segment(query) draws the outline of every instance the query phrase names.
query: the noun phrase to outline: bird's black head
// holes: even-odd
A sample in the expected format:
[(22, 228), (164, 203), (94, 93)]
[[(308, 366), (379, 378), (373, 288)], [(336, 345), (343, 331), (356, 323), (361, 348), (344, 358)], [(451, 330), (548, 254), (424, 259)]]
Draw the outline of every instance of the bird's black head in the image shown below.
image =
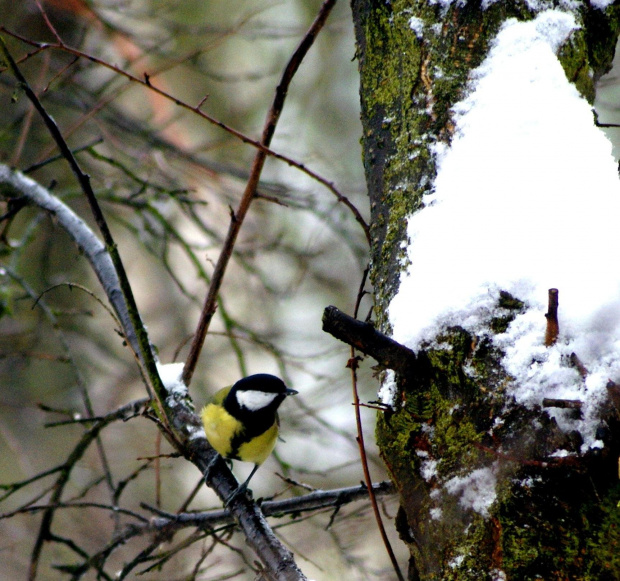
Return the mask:
[(288, 395), (295, 395), (296, 391), (288, 388), (282, 380), (275, 376), (268, 374), (255, 374), (244, 378), (236, 382), (231, 389), (224, 402), (224, 407), (230, 414), (239, 419), (246, 419), (252, 416), (260, 416), (271, 424), (275, 420), (277, 408)]

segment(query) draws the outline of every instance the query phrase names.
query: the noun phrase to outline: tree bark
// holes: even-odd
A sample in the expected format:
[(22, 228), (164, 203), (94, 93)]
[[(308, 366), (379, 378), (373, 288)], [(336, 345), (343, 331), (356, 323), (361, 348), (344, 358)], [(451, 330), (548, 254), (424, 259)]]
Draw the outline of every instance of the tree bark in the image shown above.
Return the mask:
[[(502, 355), (487, 336), (477, 336), (456, 326), (435, 339), (442, 347), (430, 347), (416, 354), (424, 360), (423, 374), (398, 368), (396, 376), (402, 408), (378, 414), (377, 443), (402, 500), (396, 527), (410, 550), (409, 579), (598, 579), (620, 579), (620, 560), (616, 554), (620, 536), (618, 465), (620, 433), (616, 388), (613, 384), (599, 435), (605, 448), (581, 454), (579, 434), (562, 432), (543, 407), (529, 409), (513, 406), (507, 408), (503, 386), (510, 379), (500, 363)], [(433, 151), (437, 144), (449, 145), (454, 128), (450, 108), (464, 97), (469, 73), (485, 59), (493, 39), (506, 19), (528, 20), (537, 16), (527, 3), (498, 1), (482, 9), (479, 2), (438, 3), (403, 1), (352, 0), (360, 75), (364, 163), (371, 205), (372, 267), (377, 328), (390, 334), (387, 310), (407, 262), (407, 217), (423, 208), (423, 196), (432, 190), (436, 170)], [(620, 10), (615, 4), (602, 10), (583, 3), (572, 12), (580, 26), (558, 55), (569, 80), (592, 103), (597, 79), (610, 69), (620, 25)], [(480, 477), (479, 493), (484, 495), (484, 483), (494, 483), (496, 499), (488, 514), (467, 510), (440, 485), (466, 470), (473, 478)], [(496, 314), (487, 322), (490, 329), (500, 334), (525, 307), (519, 299), (502, 292)], [(551, 456), (559, 448), (575, 452), (565, 459)], [(442, 466), (436, 475), (431, 469), (440, 461)], [(464, 368), (476, 368), (475, 378)], [(545, 405), (563, 405), (550, 399)], [(578, 406), (566, 413), (579, 413)]]

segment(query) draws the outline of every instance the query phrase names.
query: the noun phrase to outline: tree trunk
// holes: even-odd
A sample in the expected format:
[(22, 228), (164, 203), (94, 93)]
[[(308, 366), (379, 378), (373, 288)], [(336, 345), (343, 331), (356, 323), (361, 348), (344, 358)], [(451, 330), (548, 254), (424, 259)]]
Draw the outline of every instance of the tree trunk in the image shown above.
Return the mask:
[[(620, 579), (620, 534), (618, 460), (620, 453), (620, 429), (616, 405), (620, 398), (616, 385), (609, 383), (609, 398), (601, 412), (600, 447), (582, 453), (580, 433), (562, 431), (545, 406), (523, 406), (507, 400), (505, 385), (513, 379), (502, 365), (503, 351), (493, 343), (493, 335), (503, 333), (514, 318), (528, 308), (518, 297), (501, 291), (494, 311), (487, 316), (485, 331), (478, 334), (459, 326), (449, 326), (418, 352), (414, 373), (395, 373), (399, 405), (378, 417), (377, 438), (383, 458), (402, 497), (396, 527), (410, 550), (409, 579)], [(352, 0), (360, 69), (364, 162), (371, 205), (372, 260), (371, 280), (374, 286), (377, 327), (386, 333), (392, 332), (387, 310), (401, 283), (401, 276), (408, 263), (407, 217), (424, 210), (424, 196), (434, 190), (437, 146), (450, 144), (455, 129), (452, 107), (466, 96), (471, 71), (483, 63), (498, 32), (508, 19), (531, 20), (538, 15), (526, 3), (498, 1), (482, 9), (479, 2), (431, 2)], [(620, 8), (616, 5), (596, 8), (584, 2), (570, 12), (579, 25), (557, 54), (568, 79), (592, 103), (597, 79), (610, 69), (620, 25)], [(579, 415), (579, 403), (546, 401), (546, 406), (565, 406), (567, 415)], [(548, 331), (555, 341), (551, 305)], [(570, 452), (565, 456), (553, 455), (559, 449)], [(570, 364), (579, 368), (577, 356)], [(475, 495), (463, 503), (464, 494)]]

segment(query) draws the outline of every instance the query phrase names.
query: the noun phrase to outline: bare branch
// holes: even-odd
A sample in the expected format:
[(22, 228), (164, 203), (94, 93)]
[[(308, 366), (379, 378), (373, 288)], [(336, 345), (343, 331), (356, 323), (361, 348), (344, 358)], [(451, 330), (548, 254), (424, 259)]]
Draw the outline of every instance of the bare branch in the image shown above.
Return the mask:
[[(350, 503), (368, 498), (368, 489), (364, 484), (359, 486), (328, 490), (317, 490), (301, 496), (277, 501), (262, 501), (261, 506), (262, 511), (265, 516), (281, 518), (288, 515), (294, 515), (299, 513), (343, 506)], [(234, 519), (228, 510), (219, 510), (194, 513), (187, 513), (171, 514), (143, 504), (143, 507), (158, 515), (158, 518), (151, 519), (148, 526), (152, 530), (171, 527), (182, 528), (192, 526), (204, 528), (234, 523)], [(388, 481), (372, 484), (372, 490), (376, 496), (386, 496), (394, 494), (395, 490), (392, 483)]]
[(157, 371), (154, 357), (145, 328), (141, 321), (133, 293), (121, 258), (115, 242), (92, 188), (89, 175), (83, 172), (75, 157), (54, 120), (47, 112), (35, 93), (29, 85), (7, 48), (4, 39), (0, 38), (0, 49), (13, 74), (43, 120), (47, 128), (63, 156), (67, 161), (80, 186), (89, 204), (92, 213), (105, 243), (105, 251), (109, 256), (114, 268), (116, 278), (121, 295), (119, 302), (124, 303), (125, 319), (118, 313), (124, 324), (124, 330), (126, 334), (135, 336), (136, 346), (132, 345), (134, 351), (145, 368), (149, 381), (144, 382), (150, 397), (153, 397), (150, 384), (152, 382), (157, 396), (162, 400), (164, 393)]
[[(28, 202), (40, 207), (53, 215), (86, 255), (100, 280), (123, 325), (126, 334), (132, 327), (125, 327), (128, 317), (125, 303), (118, 285), (118, 279), (109, 255), (103, 245), (81, 218), (41, 186), (28, 177), (0, 164), (0, 179), (1, 193), (10, 199), (26, 198)], [(166, 392), (164, 411), (171, 427), (158, 422), (173, 446), (198, 467), (210, 485), (222, 499), (228, 498), (239, 485), (225, 462), (219, 459), (211, 470), (212, 459), (216, 454), (205, 439), (200, 419), (195, 413), (187, 394), (170, 394)], [(274, 535), (260, 509), (251, 499), (244, 495), (239, 495), (231, 504), (231, 509), (249, 544), (260, 558), (266, 568), (274, 573), (274, 579), (285, 581), (304, 579), (291, 554)], [(42, 546), (50, 527), (54, 509), (45, 512), (39, 535), (32, 558), (34, 575)], [(71, 470), (63, 470), (55, 486), (55, 491), (51, 503), (58, 503)], [(86, 434), (92, 434), (93, 440), (102, 427), (102, 423), (95, 423)], [(89, 437), (74, 452), (80, 456), (91, 441)]]
[(53, 216), (60, 225), (74, 241), (89, 261), (118, 317), (122, 324), (122, 329), (134, 352), (139, 353), (138, 340), (134, 333), (126, 304), (121, 292), (118, 277), (112, 260), (104, 245), (85, 222), (61, 201), (36, 182), (22, 173), (11, 169), (7, 166), (0, 164), (0, 180), (1, 192), (4, 197), (14, 200), (27, 200), (29, 204), (37, 206), (43, 209)]
[[(218, 294), (239, 232), (252, 201), (255, 197), (261, 174), (267, 155), (266, 151), (261, 148), (256, 153), (245, 190), (236, 211), (232, 214), (228, 232), (214, 271), (197, 328), (183, 372), (183, 381), (186, 385), (190, 384), (209, 326), (216, 309)], [(277, 89), (264, 126), (261, 142), (262, 146), (269, 147), (281, 113), (289, 86), (302, 61), (322, 28), (334, 5), (336, 0), (325, 0), (316, 18), (287, 64)]]
[(77, 57), (82, 58), (113, 71), (131, 82), (136, 83), (145, 87), (178, 106), (199, 116), (206, 121), (220, 128), (245, 143), (254, 147), (265, 154), (281, 161), (305, 174), (325, 187), (336, 197), (337, 201), (349, 209), (364, 232), (366, 240), (370, 245), (370, 231), (368, 225), (359, 211), (353, 203), (337, 189), (333, 183), (308, 167), (304, 164), (271, 149), (260, 141), (253, 139), (203, 111), (200, 107), (205, 103), (201, 101), (196, 107), (153, 85), (150, 75), (148, 78), (137, 77), (103, 60), (79, 50), (63, 44), (54, 44), (35, 42), (7, 29), (3, 26), (0, 26), (1, 31), (37, 49), (33, 54), (50, 49), (61, 50)]
[(342, 312), (334, 306), (329, 306), (324, 310), (323, 319), (323, 330), (341, 341), (354, 347), (363, 353), (372, 357), (381, 365), (387, 368), (405, 374), (409, 373), (418, 366), (416, 353), (376, 330), (372, 324), (360, 321)]

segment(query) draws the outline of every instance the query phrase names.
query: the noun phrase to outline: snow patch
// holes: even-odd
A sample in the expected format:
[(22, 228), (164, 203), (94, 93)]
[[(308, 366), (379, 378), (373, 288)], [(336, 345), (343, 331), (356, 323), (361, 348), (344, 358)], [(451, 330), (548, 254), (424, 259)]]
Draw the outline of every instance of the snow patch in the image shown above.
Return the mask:
[[(446, 326), (459, 325), (473, 332), (484, 332), (502, 289), (525, 302), (527, 308), (494, 343), (505, 352), (504, 367), (514, 378), (514, 398), (525, 406), (539, 405), (544, 397), (582, 400), (582, 419), (574, 420), (564, 409), (552, 412), (564, 429), (579, 429), (584, 439), (583, 450), (601, 445), (595, 436), (598, 425), (597, 412), (606, 395), (606, 382), (620, 377), (620, 270), (614, 265), (620, 249), (617, 226), (620, 215), (620, 189), (616, 164), (611, 155), (611, 144), (594, 123), (590, 105), (568, 81), (555, 53), (577, 26), (572, 15), (561, 10), (548, 10), (529, 22), (507, 21), (499, 32), (486, 60), (472, 75), (469, 95), (454, 107), (455, 133), (450, 147), (436, 147), (438, 170), (434, 193), (425, 197), (426, 207), (408, 219), (408, 269), (388, 310), (394, 339), (414, 349), (431, 340)], [(548, 288), (559, 288), (560, 336), (555, 346), (544, 348)], [(574, 352), (589, 372), (585, 380), (565, 362)]]
[(430, 459), (428, 452), (424, 450), (416, 450), (416, 454), (422, 459), (420, 466), (420, 475), (428, 482), (429, 482), (438, 476), (437, 466), (439, 461), (431, 458)]
[(496, 499), (496, 488), (497, 480), (495, 472), (496, 465), (490, 467), (486, 467), (475, 470), (466, 476), (460, 476), (454, 477), (447, 481), (444, 485), (446, 491), (455, 496), (459, 496), (459, 503), (463, 508), (473, 510), (485, 518), (489, 516), (489, 509)]
[(423, 33), (425, 25), (424, 21), (420, 18), (416, 17), (411, 17), (409, 21), (409, 28), (415, 33), (417, 38), (420, 39), (423, 37)]
[(613, 0), (590, 0), (590, 5), (598, 9), (603, 11), (609, 6), (613, 3)]
[(174, 408), (179, 400), (187, 397), (188, 393), (187, 387), (181, 379), (184, 367), (184, 363), (178, 363), (162, 364), (158, 362), (157, 367), (158, 372), (163, 384), (169, 395), (166, 399), (166, 403), (170, 408)]
[(394, 371), (388, 370), (385, 374), (382, 384), (378, 392), (378, 399), (380, 403), (392, 409), (396, 409), (397, 405), (397, 399), (398, 391), (396, 383)]
[(185, 363), (181, 362), (182, 363), (175, 363), (165, 364), (157, 363), (157, 370), (164, 386), (168, 392), (176, 396), (184, 397), (187, 393), (187, 387), (181, 379)]

